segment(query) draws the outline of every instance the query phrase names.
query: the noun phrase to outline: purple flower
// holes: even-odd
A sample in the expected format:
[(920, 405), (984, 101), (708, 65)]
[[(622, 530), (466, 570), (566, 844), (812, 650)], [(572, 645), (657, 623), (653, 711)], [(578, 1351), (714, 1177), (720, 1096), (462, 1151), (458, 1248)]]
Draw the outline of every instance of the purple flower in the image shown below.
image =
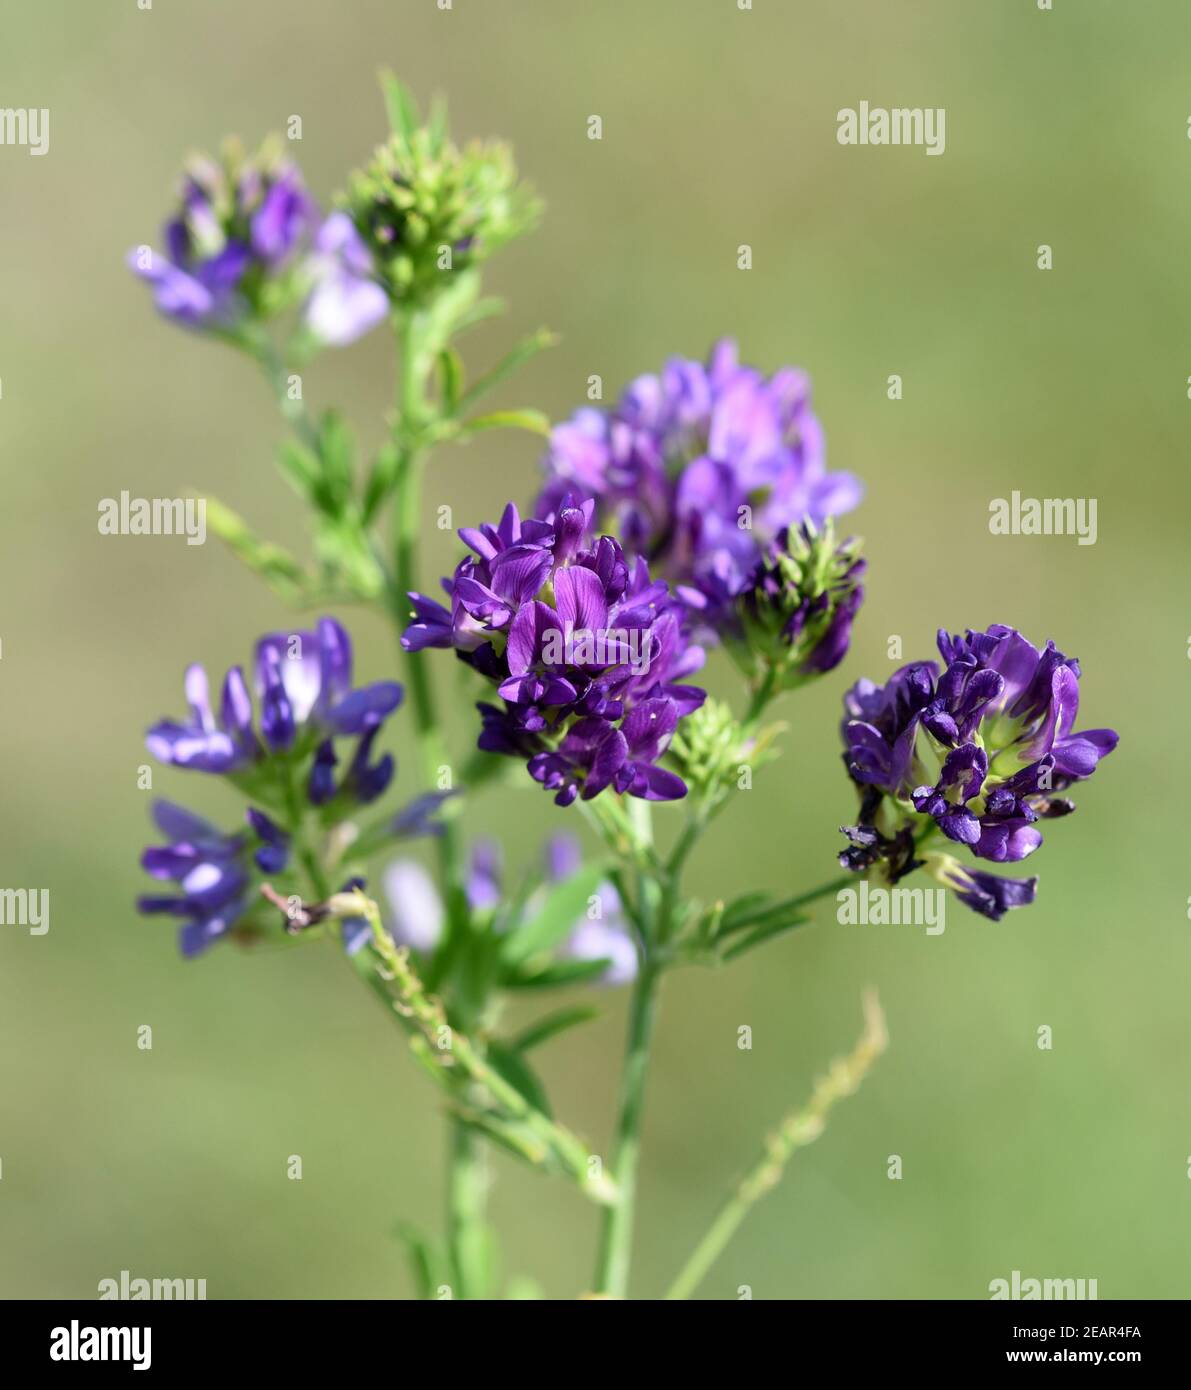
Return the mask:
[(284, 868), (288, 853), (288, 838), (266, 815), (250, 807), (247, 819), (253, 833), (226, 835), (200, 817), (172, 803), (159, 799), (152, 808), (153, 819), (170, 843), (145, 850), (141, 864), (152, 877), (177, 884), (177, 894), (140, 896), (137, 909), (146, 914), (163, 914), (182, 919), (178, 940), (183, 955), (196, 956), (235, 928), (256, 903), (251, 860), (270, 873)]
[[(231, 668), (224, 680), (218, 710), (212, 707), (205, 670), (196, 664), (187, 669), (185, 687), (191, 713), (187, 721), (163, 720), (149, 730), (146, 741), (149, 752), (167, 764), (217, 774), (241, 774), (267, 766), (271, 755), (291, 752), (302, 757), (312, 754), (306, 785), (309, 802), (322, 806), (338, 796), (358, 805), (373, 801), (387, 788), (394, 770), (391, 754), (372, 762), (373, 745), (382, 723), (401, 704), (402, 687), (392, 681), (352, 689), (352, 646), (346, 630), (332, 618), (322, 618), (314, 631), (266, 635), (257, 645), (255, 668), (257, 716), (241, 668)], [(357, 737), (356, 749), (341, 779), (337, 773), (339, 759), (334, 740), (339, 737)]]
[(392, 862), (384, 871), (382, 879), (387, 907), (384, 917), (386, 928), (396, 943), (428, 955), (435, 949), (441, 937), (445, 919), (445, 911), (433, 879), (424, 867), (416, 860), (402, 859)]
[(961, 901), (974, 910), (994, 921), (1000, 920), (1008, 910), (1031, 904), (1036, 896), (1037, 878), (1014, 878), (991, 874), (962, 864), (951, 856), (942, 854), (930, 854), (926, 856), (926, 868), (937, 881), (954, 890)]
[(273, 285), (291, 270), (300, 249), (313, 231), (318, 213), (296, 166), (266, 147), (255, 159), (246, 159), (230, 144), (219, 162), (200, 157), (191, 162), (183, 175), (178, 210), (163, 230), (164, 254), (141, 248), (129, 254), (129, 267), (153, 286), (156, 306), (163, 314), (186, 327), (232, 331), (249, 316), (269, 312)]
[(334, 212), (324, 221), (316, 236), (310, 266), (314, 286), (304, 308), (304, 321), (316, 339), (332, 346), (346, 346), (363, 336), (387, 317), (390, 307), (388, 295), (375, 278), (371, 258), (349, 217), (344, 212)]
[[(862, 680), (846, 694), (843, 730), (848, 772), (865, 793), (860, 825), (847, 830), (852, 845), (842, 858), (849, 867), (868, 868), (879, 859), (890, 865), (905, 859), (905, 828), (910, 825), (913, 846), (937, 831), (982, 859), (1000, 863), (1018, 862), (1032, 854), (1043, 841), (1037, 822), (1070, 814), (1074, 803), (1055, 794), (1092, 775), (1100, 759), (1114, 750), (1119, 737), (1113, 729), (1074, 730), (1079, 700), (1080, 663), (1061, 654), (1051, 641), (1041, 652), (1012, 628), (994, 624), (987, 632), (939, 633), (938, 644), (945, 668), (931, 661), (902, 667), (883, 688)], [(988, 875), (970, 875), (957, 890), (965, 902), (992, 917), (1032, 899), (1034, 880), (1003, 880), (1003, 887), (990, 886)], [(959, 870), (947, 870), (949, 884), (957, 886)]]
[(524, 758), (531, 774), (565, 806), (580, 795), (589, 800), (610, 786), (618, 793), (662, 801), (683, 796), (686, 789), (681, 779), (658, 765), (681, 718), (700, 706), (705, 692), (681, 682), (701, 666), (704, 654), (690, 639), (687, 609), (671, 596), (665, 583), (652, 581), (644, 560), (628, 561), (615, 539), (591, 536), (592, 501), (578, 508), (565, 503), (554, 517), (523, 521), (511, 502), (497, 527), (464, 528), (459, 534), (473, 552), (443, 585), (450, 607), (412, 593), (413, 619), (402, 640), (407, 650), (453, 646), (460, 658), (496, 685), (505, 708), (482, 704), (481, 749)]
[(641, 556), (716, 628), (730, 617), (731, 600), (745, 587), (767, 543), (807, 520), (817, 525), (858, 505), (862, 486), (848, 473), (827, 473), (822, 428), (811, 407), (809, 380), (803, 372), (785, 367), (767, 379), (756, 369), (738, 364), (735, 343), (725, 340), (715, 346), (707, 364), (675, 358), (657, 375), (642, 376), (630, 384), (613, 410), (584, 408), (553, 430), (544, 463), (548, 477), (536, 510), (543, 516), (557, 512), (566, 497), (596, 500), (600, 524), (618, 534), (629, 553)]

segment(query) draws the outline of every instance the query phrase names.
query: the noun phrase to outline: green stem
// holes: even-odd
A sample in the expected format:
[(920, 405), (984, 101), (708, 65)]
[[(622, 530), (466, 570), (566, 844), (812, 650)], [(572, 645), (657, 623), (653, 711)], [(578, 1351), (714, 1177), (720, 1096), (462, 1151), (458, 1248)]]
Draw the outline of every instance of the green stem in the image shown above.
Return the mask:
[(744, 720), (744, 730), (749, 733), (755, 732), (755, 728), (766, 708), (777, 693), (777, 672), (770, 667), (760, 684), (753, 691), (749, 707)]
[(482, 1147), (474, 1132), (460, 1121), (450, 1123), (447, 1208), (447, 1240), (455, 1297), (459, 1299), (474, 1299), (487, 1297), (485, 1235), (487, 1178)]
[[(351, 961), (408, 1032), (417, 1036), (421, 1045), (419, 1055), (439, 1072), (459, 1103), (470, 1103), (460, 1088), (466, 1082), (473, 1083), (496, 1105), (500, 1118), (506, 1118), (523, 1131), (522, 1152), (533, 1162), (565, 1171), (591, 1200), (605, 1205), (617, 1196), (614, 1184), (597, 1170), (590, 1149), (571, 1131), (536, 1108), (487, 1061), (482, 1050), (460, 1030), (450, 1027), (439, 999), (430, 996), (410, 963), (408, 949), (397, 946), (384, 927), (376, 903), (358, 890), (334, 896), (327, 902), (334, 917), (364, 917), (373, 933), (367, 953), (359, 950)], [(492, 1117), (476, 1111), (476, 1121)]]
[(595, 1292), (620, 1299), (627, 1296), (632, 1249), (637, 1173), (645, 1083), (657, 1010), (661, 970), (647, 958), (642, 963), (633, 990), (619, 1104), (619, 1116), (610, 1165), (610, 1174), (617, 1187), (617, 1196), (603, 1213), (595, 1283)]
[[(421, 470), (424, 454), (415, 444), (425, 408), (425, 385), (420, 375), (416, 317), (401, 313), (397, 319), (399, 358), (398, 406), (401, 443), (396, 475), (394, 584), (392, 593), (393, 615), (398, 637), (405, 625), (407, 594), (419, 588), (418, 559), (421, 518)], [(486, 1178), (474, 1134), (461, 1120), (451, 1117), (447, 1177), (447, 1240), (457, 1295), (461, 1298), (481, 1297), (486, 1194)], [(404, 652), (416, 736), (422, 754), (424, 782), (428, 790), (438, 787), (439, 769), (447, 764), (447, 750), (439, 724), (426, 652)], [(466, 898), (462, 880), (458, 829), (449, 817), (437, 842), (448, 924), (448, 936), (468, 929)]]

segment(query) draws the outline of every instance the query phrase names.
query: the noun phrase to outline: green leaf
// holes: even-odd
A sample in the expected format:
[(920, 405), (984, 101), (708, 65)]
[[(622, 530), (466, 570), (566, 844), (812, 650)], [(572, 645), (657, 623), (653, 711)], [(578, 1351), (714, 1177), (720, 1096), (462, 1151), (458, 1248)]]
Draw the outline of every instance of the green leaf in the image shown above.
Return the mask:
[(549, 417), (539, 410), (528, 409), (501, 410), (472, 418), (461, 425), (456, 437), (463, 440), (483, 431), (504, 428), (518, 428), (545, 437), (549, 436), (551, 428)]
[(385, 577), (367, 538), (354, 519), (326, 517), (317, 532), (315, 538), (315, 550), (321, 562), (352, 595), (363, 600), (374, 600), (384, 591)]
[(440, 156), (445, 148), (448, 136), (448, 113), (446, 101), (441, 95), (437, 94), (432, 98), (427, 128), (431, 152), (436, 157)]
[(516, 346), (489, 371), (481, 376), (463, 396), (460, 404), (464, 411), (497, 385), (540, 352), (557, 344), (559, 337), (547, 329), (541, 328)]
[(464, 376), (464, 367), (460, 355), (448, 346), (440, 351), (439, 356), (440, 387), (442, 396), (443, 414), (454, 415), (462, 392)]
[(318, 459), (304, 446), (294, 440), (285, 440), (280, 447), (278, 457), (278, 466), (287, 480), (303, 500), (313, 502), (318, 494), (320, 485), (320, 468)]
[(544, 1016), (523, 1030), (512, 1041), (512, 1047), (517, 1051), (523, 1053), (542, 1044), (565, 1030), (599, 1017), (599, 1010), (586, 1006), (577, 1006), (570, 1008), (565, 1008)]
[(366, 483), (362, 508), (362, 524), (366, 527), (372, 523), (381, 505), (392, 491), (397, 481), (401, 456), (400, 451), (394, 443), (387, 443), (379, 450)]
[(608, 957), (590, 960), (579, 959), (554, 962), (537, 971), (522, 971), (508, 977), (503, 982), (507, 987), (516, 989), (555, 988), (583, 982), (600, 977), (612, 963)]
[(529, 1064), (515, 1048), (495, 1041), (488, 1045), (487, 1060), (501, 1076), (521, 1094), (530, 1105), (549, 1118), (554, 1118), (543, 1084)]
[(392, 72), (386, 69), (381, 72), (380, 79), (389, 123), (392, 131), (408, 141), (412, 140), (420, 122), (416, 104), (408, 90)]
[(306, 575), (298, 562), (284, 549), (259, 538), (239, 515), (209, 495), (205, 501), (208, 526), (250, 570), (264, 579), (274, 591), (289, 602), (301, 601), (307, 585)]
[(395, 1235), (405, 1246), (410, 1268), (418, 1298), (424, 1300), (433, 1298), (439, 1281), (436, 1272), (438, 1268), (438, 1256), (432, 1243), (410, 1224), (402, 1222), (396, 1228)]
[(719, 934), (724, 935), (750, 924), (767, 911), (772, 903), (771, 896), (765, 892), (754, 892), (735, 899), (724, 908), (719, 918)]
[(585, 913), (589, 900), (606, 876), (606, 869), (599, 865), (591, 865), (583, 868), (567, 879), (551, 888), (536, 916), (510, 931), (502, 942), (501, 959), (505, 967), (515, 967), (536, 955), (549, 952), (565, 938)]
[(337, 411), (328, 410), (323, 418), (320, 434), (321, 471), (331, 511), (338, 516), (351, 495), (354, 469), (354, 444), (350, 430), (343, 417)]
[(503, 1148), (514, 1156), (540, 1169), (545, 1168), (554, 1172), (554, 1161), (548, 1149), (537, 1136), (518, 1121), (500, 1118), (490, 1112), (459, 1110), (452, 1112), (454, 1120)]
[(754, 927), (738, 938), (724, 950), (721, 957), (725, 962), (733, 959), (778, 935), (811, 921), (810, 915), (797, 911), (788, 913), (776, 915)]

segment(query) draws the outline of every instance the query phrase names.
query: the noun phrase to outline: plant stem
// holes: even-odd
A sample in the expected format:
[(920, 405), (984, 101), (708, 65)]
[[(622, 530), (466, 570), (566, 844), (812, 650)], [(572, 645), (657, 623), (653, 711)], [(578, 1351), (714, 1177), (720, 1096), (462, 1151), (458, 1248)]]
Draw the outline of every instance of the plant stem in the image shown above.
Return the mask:
[(664, 1297), (669, 1301), (689, 1298), (731, 1239), (755, 1203), (777, 1185), (793, 1152), (815, 1140), (823, 1132), (829, 1111), (840, 1100), (856, 1092), (875, 1059), (887, 1048), (888, 1040), (884, 1016), (874, 991), (864, 996), (865, 1031), (850, 1056), (834, 1061), (827, 1076), (817, 1081), (807, 1106), (787, 1116), (767, 1141), (763, 1155), (728, 1198)]
[(447, 1209), (447, 1240), (455, 1297), (459, 1299), (474, 1299), (487, 1297), (485, 1235), (485, 1217), (487, 1177), (481, 1144), (471, 1129), (456, 1119), (450, 1122)]
[[(398, 638), (405, 623), (406, 593), (419, 589), (418, 554), (421, 519), (421, 468), (423, 455), (415, 443), (425, 409), (425, 384), (420, 378), (416, 318), (404, 312), (397, 317), (399, 360), (398, 406), (401, 441), (396, 477), (396, 504), (393, 616)], [(446, 1211), (447, 1239), (457, 1296), (465, 1299), (483, 1295), (482, 1269), (487, 1181), (475, 1134), (457, 1117), (448, 1120), (449, 1134)], [(439, 769), (448, 765), (446, 745), (441, 732), (430, 675), (423, 652), (404, 653), (416, 734), (422, 755), (425, 787), (433, 790), (438, 783)], [(468, 930), (466, 899), (461, 874), (459, 838), (455, 823), (448, 818), (437, 841), (449, 935)]]
[(327, 903), (335, 917), (363, 917), (373, 933), (369, 945), (352, 956), (352, 962), (419, 1045), (419, 1054), (464, 1104), (468, 1100), (456, 1089), (463, 1080), (476, 1084), (504, 1116), (521, 1127), (522, 1151), (531, 1162), (564, 1170), (589, 1198), (604, 1205), (616, 1199), (615, 1184), (595, 1170), (590, 1149), (571, 1131), (536, 1108), (486, 1060), (481, 1049), (462, 1032), (450, 1027), (439, 999), (430, 996), (410, 963), (408, 949), (398, 946), (384, 928), (376, 903), (358, 890), (333, 896)]
[(657, 1008), (661, 969), (646, 957), (643, 961), (632, 994), (625, 1060), (621, 1083), (618, 1121), (609, 1173), (619, 1189), (616, 1199), (603, 1213), (595, 1283), (595, 1292), (620, 1299), (627, 1296), (632, 1247), (637, 1172), (644, 1091)]

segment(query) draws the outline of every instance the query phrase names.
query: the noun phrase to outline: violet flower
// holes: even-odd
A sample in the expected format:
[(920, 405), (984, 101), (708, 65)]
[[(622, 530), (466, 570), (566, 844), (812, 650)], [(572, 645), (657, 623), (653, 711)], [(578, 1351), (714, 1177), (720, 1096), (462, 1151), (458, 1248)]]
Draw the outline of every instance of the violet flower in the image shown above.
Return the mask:
[[(258, 768), (273, 755), (296, 750), (298, 754), (314, 753), (306, 785), (309, 802), (323, 806), (336, 796), (363, 805), (382, 795), (393, 775), (393, 760), (388, 754), (373, 764), (372, 745), (383, 722), (401, 703), (402, 687), (392, 681), (352, 689), (352, 649), (348, 633), (334, 619), (322, 618), (314, 631), (267, 635), (257, 645), (255, 671), (258, 717), (241, 669), (234, 666), (225, 677), (217, 712), (212, 706), (206, 672), (196, 664), (186, 671), (185, 688), (192, 715), (188, 721), (163, 720), (151, 728), (145, 741), (150, 752), (164, 763), (210, 773), (236, 775)], [(339, 737), (357, 737), (355, 752), (342, 778), (337, 777), (338, 755), (333, 741)]]
[(148, 915), (163, 914), (182, 919), (178, 942), (184, 956), (196, 956), (236, 927), (257, 903), (251, 859), (269, 874), (283, 870), (288, 854), (288, 837), (265, 814), (250, 807), (247, 818), (252, 831), (226, 835), (200, 817), (172, 803), (158, 799), (151, 808), (154, 821), (170, 843), (145, 850), (141, 864), (152, 877), (177, 884), (179, 892), (172, 895), (142, 895), (137, 902), (138, 910)]
[(152, 285), (158, 310), (181, 326), (239, 336), (250, 320), (269, 318), (305, 294), (303, 318), (311, 338), (317, 343), (343, 347), (361, 337), (388, 316), (389, 298), (377, 280), (372, 259), (348, 217), (339, 211), (322, 220), (296, 166), (267, 144), (255, 158), (245, 159), (235, 144), (228, 144), (219, 162), (203, 157), (191, 161), (182, 178), (178, 210), (163, 230), (164, 254), (138, 247), (127, 258), (133, 271)]
[(817, 525), (858, 505), (863, 489), (851, 474), (827, 472), (822, 428), (811, 407), (809, 380), (802, 371), (785, 367), (767, 379), (756, 369), (738, 364), (736, 345), (727, 339), (714, 347), (707, 364), (675, 357), (659, 375), (641, 376), (628, 386), (614, 409), (583, 408), (553, 430), (544, 462), (548, 479), (537, 506), (539, 516), (554, 513), (566, 496), (597, 501), (599, 525), (617, 534), (630, 554), (642, 556), (714, 630), (730, 619), (732, 600), (744, 589), (765, 547), (787, 529), (809, 520)]
[(144, 248), (129, 253), (129, 267), (153, 286), (156, 307), (167, 317), (188, 328), (233, 330), (249, 317), (268, 312), (270, 294), (276, 282), (291, 268), (297, 254), (317, 223), (317, 208), (304, 187), (299, 169), (267, 146), (253, 159), (245, 159), (237, 147), (229, 143), (219, 161), (200, 156), (189, 163), (182, 177), (178, 210), (164, 228), (165, 253), (144, 254)]
[(314, 249), (309, 265), (313, 288), (303, 310), (304, 322), (315, 339), (332, 346), (346, 346), (363, 336), (387, 317), (390, 309), (389, 295), (375, 279), (371, 257), (348, 216), (342, 212), (333, 212), (322, 224), (315, 238)]
[(460, 658), (496, 685), (505, 708), (482, 704), (481, 749), (525, 758), (530, 773), (565, 806), (581, 795), (588, 800), (606, 789), (651, 800), (670, 800), (686, 795), (683, 780), (658, 764), (681, 718), (701, 705), (705, 692), (681, 682), (703, 664), (704, 652), (690, 640), (686, 607), (673, 599), (664, 583), (652, 581), (643, 559), (630, 563), (614, 538), (591, 536), (592, 501), (576, 507), (564, 502), (556, 517), (523, 521), (511, 502), (497, 527), (463, 528), (459, 534), (473, 552), (442, 585), (450, 600), (449, 609), (421, 594), (410, 594), (414, 619), (401, 639), (406, 650), (453, 646)]
[[(1012, 628), (994, 624), (987, 632), (939, 633), (938, 644), (946, 669), (931, 661), (903, 666), (883, 688), (862, 680), (846, 694), (843, 730), (848, 772), (864, 793), (860, 825), (846, 829), (852, 846), (840, 857), (845, 866), (864, 870), (882, 862), (891, 881), (914, 865), (913, 850), (937, 830), (981, 859), (999, 863), (1020, 862), (1041, 845), (1040, 821), (1065, 816), (1075, 809), (1072, 800), (1057, 794), (1092, 775), (1100, 759), (1115, 749), (1119, 736), (1111, 729), (1074, 730), (1079, 701), (1080, 663), (1060, 653), (1050, 641), (1041, 652)], [(999, 880), (961, 868), (951, 857), (928, 856), (931, 871), (977, 910), (997, 919), (1006, 909), (1033, 901), (1035, 880)]]

